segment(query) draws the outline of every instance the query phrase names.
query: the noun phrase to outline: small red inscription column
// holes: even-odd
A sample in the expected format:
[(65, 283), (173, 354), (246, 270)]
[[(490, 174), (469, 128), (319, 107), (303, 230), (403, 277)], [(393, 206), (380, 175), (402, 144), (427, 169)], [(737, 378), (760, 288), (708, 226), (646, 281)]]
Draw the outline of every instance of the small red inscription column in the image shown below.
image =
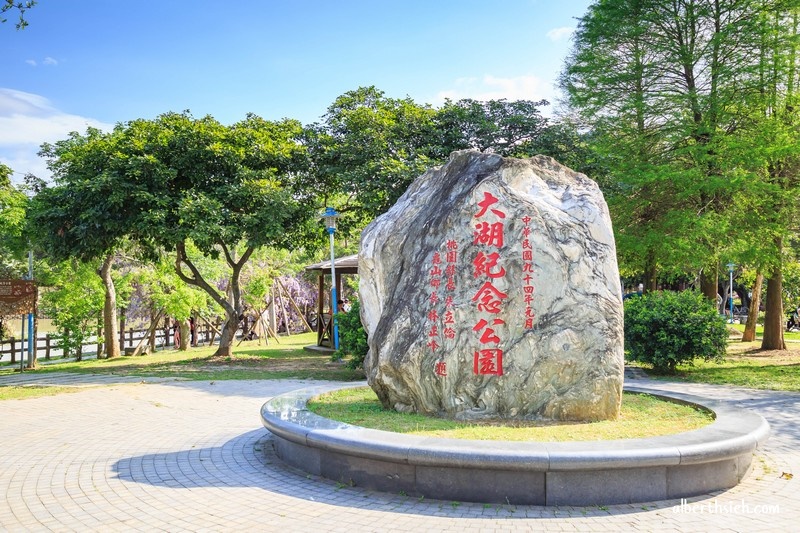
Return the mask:
[(527, 214), (521, 219), (524, 225), (522, 229), (522, 268), (523, 282), (522, 286), (525, 308), (524, 325), (524, 329), (532, 329), (533, 327), (535, 316), (533, 308), (535, 289), (533, 282), (534, 267), (533, 260), (533, 249), (530, 238), (531, 230), (530, 224), (532, 220)]

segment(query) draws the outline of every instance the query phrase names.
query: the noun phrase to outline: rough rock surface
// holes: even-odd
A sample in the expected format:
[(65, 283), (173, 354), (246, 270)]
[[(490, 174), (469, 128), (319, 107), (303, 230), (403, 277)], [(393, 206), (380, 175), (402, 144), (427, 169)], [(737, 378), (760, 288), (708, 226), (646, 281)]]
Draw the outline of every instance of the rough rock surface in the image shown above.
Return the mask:
[(596, 183), (545, 156), (516, 160), (472, 151), (453, 152), (448, 163), (419, 177), (391, 209), (363, 231), (359, 261), (361, 316), (370, 342), (365, 364), (369, 383), (387, 408), (461, 419), (490, 418), (580, 420), (612, 419), (618, 417), (623, 381), (623, 312), (614, 240), (607, 206)]

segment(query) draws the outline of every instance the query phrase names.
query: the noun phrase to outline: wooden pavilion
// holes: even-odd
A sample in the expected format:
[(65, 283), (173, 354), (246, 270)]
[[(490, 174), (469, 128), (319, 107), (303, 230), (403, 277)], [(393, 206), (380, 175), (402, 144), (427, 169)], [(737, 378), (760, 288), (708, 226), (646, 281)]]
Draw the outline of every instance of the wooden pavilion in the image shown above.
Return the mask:
[[(307, 266), (305, 271), (318, 272), (319, 276), (318, 280), (317, 331), (317, 346), (330, 350), (334, 350), (333, 335), (333, 327), (331, 319), (332, 313), (332, 306), (336, 303), (331, 301), (331, 295), (330, 290), (326, 290), (325, 277), (331, 275), (331, 261), (329, 260)], [(358, 275), (358, 254), (337, 258), (334, 263), (336, 290), (337, 295), (342, 295), (342, 275)]]

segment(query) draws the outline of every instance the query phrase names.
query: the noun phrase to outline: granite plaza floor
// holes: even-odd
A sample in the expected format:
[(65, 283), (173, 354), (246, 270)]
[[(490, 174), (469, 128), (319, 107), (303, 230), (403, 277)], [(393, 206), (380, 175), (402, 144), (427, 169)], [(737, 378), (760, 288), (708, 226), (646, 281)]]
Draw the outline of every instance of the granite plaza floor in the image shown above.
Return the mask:
[(135, 380), (105, 376), (31, 373), (0, 377), (0, 385), (45, 383), (78, 386), (81, 392), (41, 398), (0, 402), (0, 531), (255, 531), (430, 532), (596, 531), (800, 531), (800, 472), (800, 394), (634, 379), (664, 389), (722, 399), (760, 412), (773, 427), (769, 442), (756, 454), (753, 471), (742, 484), (728, 491), (691, 499), (604, 507), (549, 507), (494, 505), (420, 499), (364, 490), (309, 476), (284, 466), (272, 453), (270, 434), (260, 425), (259, 410), (263, 402), (274, 395), (321, 382), (287, 380), (194, 382), (165, 380)]

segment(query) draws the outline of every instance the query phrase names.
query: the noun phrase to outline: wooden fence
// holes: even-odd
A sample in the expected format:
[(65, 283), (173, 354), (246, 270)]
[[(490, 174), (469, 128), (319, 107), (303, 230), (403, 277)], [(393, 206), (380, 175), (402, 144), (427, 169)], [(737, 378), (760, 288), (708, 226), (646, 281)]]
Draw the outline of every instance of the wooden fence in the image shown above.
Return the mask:
[[(11, 337), (0, 343), (0, 362), (16, 363), (21, 354), (23, 362), (27, 358), (28, 338), (24, 339), (22, 347), (18, 338)], [(63, 349), (59, 342), (58, 336), (47, 334), (38, 336), (35, 345), (36, 357), (46, 359), (64, 357)], [(131, 328), (120, 333), (120, 347), (123, 354), (127, 348), (131, 352), (147, 334), (148, 330)], [(156, 328), (152, 335), (154, 348), (161, 349), (174, 345), (173, 329), (166, 327)], [(83, 345), (82, 355), (96, 354), (103, 351), (103, 335), (101, 329), (97, 334), (89, 337)], [(214, 344), (216, 333), (212, 327), (204, 323), (196, 327), (197, 345)], [(145, 341), (145, 345), (150, 345), (149, 341)]]

